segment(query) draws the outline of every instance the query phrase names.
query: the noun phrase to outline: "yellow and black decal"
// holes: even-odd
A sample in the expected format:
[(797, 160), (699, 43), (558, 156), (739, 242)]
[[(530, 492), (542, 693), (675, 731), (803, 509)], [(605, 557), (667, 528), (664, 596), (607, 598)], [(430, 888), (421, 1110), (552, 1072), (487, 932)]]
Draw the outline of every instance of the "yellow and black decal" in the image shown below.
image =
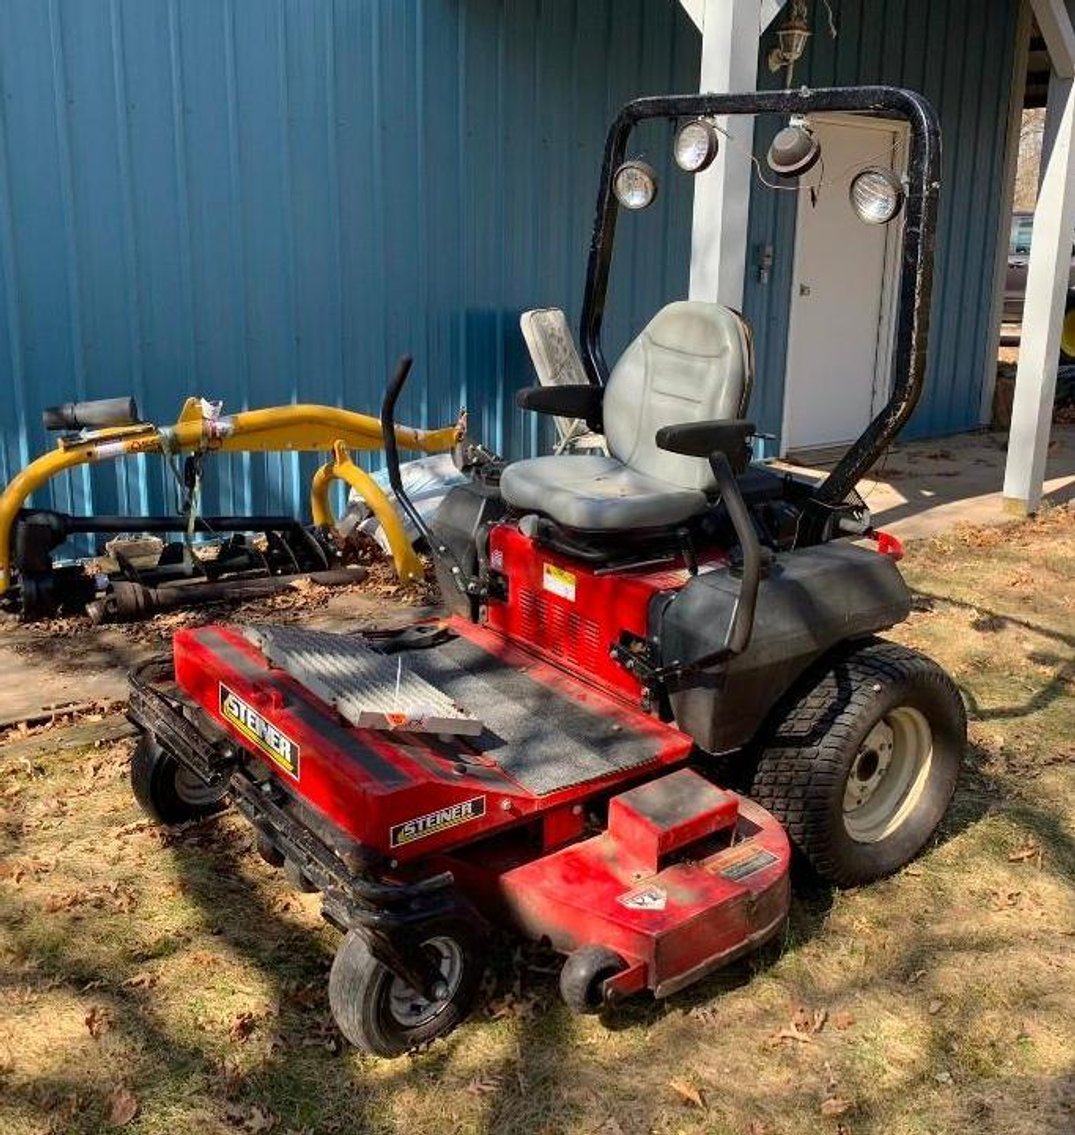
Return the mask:
[(478, 796), (392, 826), (390, 830), (390, 846), (396, 848), (432, 836), (449, 828), (460, 825), (481, 817), (485, 814), (485, 796)]
[(231, 724), (253, 745), (268, 757), (276, 765), (295, 779), (299, 779), (299, 762), (300, 752), (299, 745), (221, 682), (219, 688), (219, 706), (221, 715)]

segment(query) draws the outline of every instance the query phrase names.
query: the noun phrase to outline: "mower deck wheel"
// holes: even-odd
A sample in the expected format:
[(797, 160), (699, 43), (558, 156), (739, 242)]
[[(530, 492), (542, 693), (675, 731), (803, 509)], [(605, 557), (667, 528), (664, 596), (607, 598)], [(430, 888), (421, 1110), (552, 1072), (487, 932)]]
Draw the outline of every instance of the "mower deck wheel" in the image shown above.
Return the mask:
[(580, 1014), (595, 1014), (604, 1006), (603, 982), (627, 967), (622, 957), (607, 947), (591, 945), (578, 948), (567, 957), (560, 976), (560, 990), (564, 1001), (571, 1010)]
[(145, 813), (160, 824), (176, 825), (204, 818), (222, 810), (226, 805), (226, 788), (209, 786), (162, 747), (151, 733), (141, 733), (131, 760), (130, 777), (133, 793)]
[(856, 646), (804, 681), (770, 731), (756, 769), (750, 795), (783, 822), (794, 844), (822, 878), (842, 886), (863, 885), (900, 869), (922, 849), (939, 824), (954, 793), (966, 740), (966, 715), (958, 687), (936, 663), (912, 649), (873, 638)]
[(383, 1057), (395, 1057), (449, 1033), (467, 1016), (475, 998), (484, 968), (480, 938), (467, 923), (457, 918), (446, 918), (422, 927), (423, 946), (436, 961), (448, 992), (444, 998), (430, 1001), (373, 956), (363, 935), (353, 929), (346, 934), (335, 956), (329, 978), (329, 1004), (337, 1024), (347, 1041), (362, 1050)]

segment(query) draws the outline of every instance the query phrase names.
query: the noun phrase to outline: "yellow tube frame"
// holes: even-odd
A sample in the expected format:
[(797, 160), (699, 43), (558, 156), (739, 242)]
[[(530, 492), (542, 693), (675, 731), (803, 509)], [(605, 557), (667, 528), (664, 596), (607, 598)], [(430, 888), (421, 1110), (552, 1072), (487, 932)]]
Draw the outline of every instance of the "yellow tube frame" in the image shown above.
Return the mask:
[[(160, 427), (147, 423), (103, 429), (76, 439), (60, 439), (55, 449), (39, 457), (18, 473), (0, 495), (0, 595), (12, 584), (11, 533), (18, 513), (29, 496), (58, 474), (85, 464), (126, 456), (151, 453), (328, 451), (336, 456), (328, 468), (360, 492), (383, 525), (401, 578), (420, 578), (422, 568), (387, 497), (374, 481), (349, 459), (348, 449), (373, 450), (383, 447), (381, 421), (371, 416), (324, 405), (302, 404), (245, 411), (222, 417), (206, 416), (202, 399), (188, 398), (174, 426)], [(396, 439), (400, 448), (431, 454), (450, 450), (464, 435), (462, 418), (457, 424), (432, 430), (395, 426)], [(332, 520), (327, 501), (328, 476), (322, 477), (324, 466), (314, 478), (315, 522), (320, 524), (319, 514)]]
[(329, 487), (334, 480), (342, 480), (362, 496), (381, 525), (387, 539), (399, 578), (406, 583), (423, 579), (424, 571), (422, 562), (415, 552), (401, 520), (386, 494), (371, 476), (353, 462), (344, 443), (338, 440), (333, 449), (334, 459), (318, 468), (312, 480), (311, 493), (311, 505), (313, 521), (317, 525), (326, 527), (335, 524), (335, 519), (328, 502)]

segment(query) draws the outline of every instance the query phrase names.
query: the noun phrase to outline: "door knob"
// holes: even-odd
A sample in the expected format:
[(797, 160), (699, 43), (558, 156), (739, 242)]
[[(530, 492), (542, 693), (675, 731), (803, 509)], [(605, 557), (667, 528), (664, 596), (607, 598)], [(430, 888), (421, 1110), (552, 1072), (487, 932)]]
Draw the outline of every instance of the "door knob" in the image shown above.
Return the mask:
[(799, 295), (802, 297), (807, 297), (811, 295), (811, 287), (806, 284), (799, 284)]

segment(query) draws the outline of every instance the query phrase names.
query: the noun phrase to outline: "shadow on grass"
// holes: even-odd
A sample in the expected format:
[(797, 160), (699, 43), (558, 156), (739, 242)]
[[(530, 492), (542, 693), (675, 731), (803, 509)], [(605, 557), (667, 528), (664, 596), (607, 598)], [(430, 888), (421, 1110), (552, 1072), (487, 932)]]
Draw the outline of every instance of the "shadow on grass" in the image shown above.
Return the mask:
[(1044, 654), (1037, 652), (1029, 657), (1038, 664), (1055, 667), (1052, 677), (1023, 702), (983, 709), (975, 694), (963, 683), (960, 687), (967, 701), (970, 715), (976, 721), (1006, 720), (1029, 716), (1046, 708), (1062, 697), (1070, 697), (1072, 685), (1075, 681), (1075, 636), (1025, 619), (992, 611), (980, 605), (914, 588), (913, 595), (918, 599), (975, 612), (977, 617), (971, 627), (984, 634), (998, 632), (1011, 625), (1055, 642), (1071, 651), (1066, 658), (1060, 654)]

